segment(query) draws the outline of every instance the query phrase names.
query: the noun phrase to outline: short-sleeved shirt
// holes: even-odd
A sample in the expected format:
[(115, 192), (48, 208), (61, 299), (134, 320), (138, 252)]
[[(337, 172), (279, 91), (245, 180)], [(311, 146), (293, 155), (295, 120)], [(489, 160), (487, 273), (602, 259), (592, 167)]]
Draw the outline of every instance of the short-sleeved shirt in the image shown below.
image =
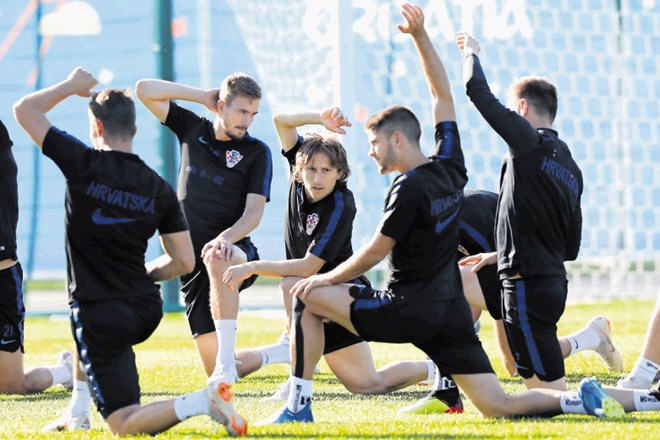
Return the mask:
[(220, 141), (215, 138), (213, 122), (171, 102), (165, 125), (175, 133), (179, 142), (181, 157), (179, 169), (177, 193), (190, 227), (195, 253), (198, 257), (204, 245), (216, 237), (220, 233), (233, 225), (244, 213), (247, 194), (259, 194), (269, 200), (272, 180), (272, 159), (270, 150), (265, 143), (246, 134), (244, 138), (239, 140)]
[(478, 110), (492, 127), (507, 143), (509, 150), (505, 156), (500, 179), (500, 193), (496, 221), (496, 235), (498, 255), (498, 270), (502, 276), (517, 274), (524, 276), (541, 275), (565, 275), (564, 261), (575, 259), (579, 253), (582, 226), (581, 197), (583, 190), (583, 180), (581, 171), (573, 159), (569, 148), (558, 136), (557, 132), (549, 128), (534, 128), (526, 119), (502, 105), (493, 95), (487, 83), (477, 55), (465, 57), (464, 73), (468, 95)]
[(306, 202), (304, 192), (304, 185), (300, 182), (296, 182), (294, 175), (295, 157), (301, 146), (303, 139), (299, 138), (295, 146), (287, 152), (282, 153), (288, 161), (290, 166), (289, 198), (285, 221), (285, 245), (287, 259), (303, 259), (308, 252), (324, 260), (325, 264), (319, 272), (324, 273), (333, 269), (352, 255), (352, 226), (356, 213), (356, 208), (353, 195), (344, 182), (337, 182), (332, 192), (321, 200), (314, 202)]
[(5, 126), (0, 120), (0, 261), (8, 259), (17, 260), (16, 231), (19, 213), (18, 206), (17, 167), (11, 148), (13, 145)]
[(66, 178), (66, 210), (65, 229), (67, 264), (67, 276), (70, 299), (82, 303), (92, 301), (159, 294), (153, 279), (146, 273), (145, 260), (148, 239), (158, 230), (163, 235), (187, 230), (187, 225), (174, 191), (171, 186), (136, 155), (123, 152), (91, 149), (74, 137), (52, 126), (43, 141), (43, 152), (55, 162)]
[(467, 181), (467, 175), (457, 127), (455, 121), (445, 121), (435, 126), (436, 151), (429, 162), (398, 176), (394, 181), (385, 200), (384, 215), (379, 226), (380, 232), (396, 241), (387, 261), (392, 272), (387, 287), (399, 301), (429, 302), (446, 300), (461, 297), (463, 293), (460, 277), (456, 263), (456, 254), (459, 242), (459, 226), (464, 187)]
[(460, 223), (459, 257), (461, 258), (466, 256), (492, 252), (496, 250), (495, 239), (495, 217), (497, 206), (498, 194), (493, 192), (482, 190), (465, 190), (464, 195), (463, 206)]

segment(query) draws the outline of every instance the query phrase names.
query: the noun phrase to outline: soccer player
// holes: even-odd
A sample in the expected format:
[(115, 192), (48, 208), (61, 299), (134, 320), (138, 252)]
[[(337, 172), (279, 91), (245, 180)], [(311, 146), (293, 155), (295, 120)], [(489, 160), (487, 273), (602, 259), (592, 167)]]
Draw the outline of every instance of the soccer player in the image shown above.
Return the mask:
[[(249, 287), (257, 277), (246, 279), (240, 286), (222, 284), (222, 276), (229, 266), (258, 259), (257, 249), (248, 236), (260, 223), (265, 205), (269, 198), (272, 175), (271, 153), (267, 145), (247, 133), (260, 107), (261, 89), (254, 79), (244, 73), (235, 73), (224, 79), (219, 89), (204, 90), (180, 84), (154, 79), (140, 80), (136, 86), (136, 94), (143, 103), (157, 118), (177, 135), (180, 144), (181, 162), (179, 167), (178, 196), (189, 224), (196, 256), (195, 271), (181, 278), (188, 320), (194, 340), (210, 382), (234, 383), (238, 378), (235, 361), (236, 328), (239, 303), (239, 291)], [(204, 105), (216, 114), (214, 121), (201, 117), (171, 101), (179, 99)]]
[[(656, 301), (656, 305), (648, 325), (643, 351), (636, 361), (630, 373), (624, 378), (617, 382), (617, 386), (623, 388), (639, 388), (643, 389), (650, 388), (660, 373), (660, 302)], [(656, 388), (660, 391), (660, 385)]]
[[(494, 252), (495, 247), (494, 227), (498, 195), (493, 192), (482, 190), (465, 190), (459, 228), (460, 232), (458, 254), (463, 289), (470, 306), (480, 311), (488, 311), (494, 321), (494, 327), (502, 358), (506, 369), (512, 375), (516, 374), (515, 363), (507, 341), (502, 320), (500, 284), (496, 264), (478, 265), (469, 262), (478, 254)], [(564, 358), (584, 350), (594, 350), (601, 356), (610, 370), (620, 371), (622, 367), (621, 355), (611, 341), (609, 322), (605, 317), (600, 316), (595, 318), (581, 330), (559, 340)], [(427, 396), (398, 412), (402, 413), (415, 413), (420, 414), (445, 412), (449, 385), (436, 381), (433, 391)]]
[(516, 79), (510, 89), (511, 105), (516, 111), (511, 110), (500, 103), (490, 90), (477, 56), (480, 50), (478, 42), (467, 33), (458, 32), (457, 43), (464, 53), (463, 73), (467, 94), (481, 115), (505, 141), (509, 150), (504, 159), (496, 220), (497, 267), (502, 287), (502, 304), (504, 323), (508, 341), (515, 358), (517, 371), (529, 388), (536, 387), (567, 389), (562, 351), (557, 335), (557, 323), (564, 311), (567, 293), (565, 261), (577, 258), (580, 245), (582, 222), (580, 202), (583, 189), (582, 174), (572, 157), (568, 147), (551, 127), (557, 113), (557, 90), (546, 78), (532, 76)]
[[(314, 275), (306, 279), (284, 278), (283, 284), (292, 284), (292, 294), (296, 297), (292, 330), (291, 389), (286, 405), (263, 423), (313, 422), (311, 409), (313, 370), (323, 351), (323, 320), (333, 321), (367, 340), (413, 344), (429, 355), (443, 373), (452, 375), (457, 385), (485, 416), (496, 417), (530, 414), (560, 413), (562, 409), (616, 416), (624, 415), (621, 404), (605, 393), (596, 379), (584, 380), (580, 387), (580, 398), (572, 393), (549, 389), (536, 389), (514, 396), (507, 395), (501, 387), (474, 330), (470, 309), (462, 291), (459, 272), (455, 259), (463, 191), (467, 179), (448, 78), (441, 61), (424, 27), (422, 8), (405, 3), (401, 9), (407, 23), (398, 25), (400, 31), (411, 35), (419, 52), (433, 100), (433, 119), (436, 130), (436, 152), (430, 159), (423, 155), (419, 145), (421, 130), (418, 120), (410, 110), (401, 106), (388, 107), (372, 116), (366, 125), (370, 146), (369, 155), (375, 160), (381, 173), (399, 172), (387, 196), (383, 216), (378, 229), (370, 241), (346, 261), (327, 273)], [(367, 286), (344, 283), (364, 273), (388, 255), (392, 273), (386, 291), (377, 291)], [(634, 409), (632, 390), (614, 390), (628, 411)]]
[[(230, 434), (244, 434), (248, 426), (233, 408), (230, 391), (210, 385), (205, 389), (172, 399), (141, 406), (139, 380), (132, 346), (147, 340), (162, 319), (162, 301), (155, 281), (168, 279), (190, 272), (194, 266), (193, 248), (185, 219), (173, 189), (138, 157), (132, 153), (132, 143), (136, 131), (134, 102), (125, 90), (107, 89), (98, 93), (92, 92), (98, 81), (84, 69), (76, 68), (66, 79), (52, 86), (25, 96), (14, 105), (14, 115), (19, 123), (42, 151), (56, 163), (66, 179), (66, 248), (71, 327), (80, 361), (83, 365), (99, 410), (112, 433), (121, 435), (156, 434), (192, 416), (206, 414), (224, 425)], [(90, 98), (88, 113), (92, 148), (51, 124), (46, 114), (64, 99), (75, 95)], [(157, 229), (159, 233), (165, 254), (145, 264), (147, 242)]]
[(0, 394), (23, 394), (40, 392), (56, 384), (61, 384), (70, 389), (72, 381), (72, 357), (70, 352), (64, 350), (59, 354), (57, 365), (33, 368), (26, 372), (23, 367), (24, 353), (24, 325), (25, 311), (22, 286), (23, 280), (22, 268), (17, 256), (16, 233), (18, 218), (18, 200), (17, 167), (11, 148), (13, 143), (4, 124), (0, 120), (0, 298), (0, 372)]
[[(282, 148), (282, 153), (289, 163), (290, 170), (288, 206), (285, 221), (285, 244), (287, 261), (253, 261), (230, 267), (224, 274), (224, 283), (237, 285), (256, 274), (276, 277), (297, 276), (303, 277), (332, 270), (352, 255), (352, 226), (356, 211), (353, 195), (346, 184), (350, 171), (344, 147), (334, 137), (311, 134), (304, 138), (298, 135), (297, 127), (309, 124), (318, 124), (335, 133), (345, 134), (343, 127), (351, 125), (339, 108), (335, 107), (319, 111), (277, 111), (273, 118)], [(335, 323), (324, 324), (325, 338), (324, 356), (329, 367), (350, 392), (369, 394), (390, 392), (429, 378), (435, 369), (430, 361), (395, 362), (376, 372), (370, 350), (367, 342)], [(237, 355), (239, 376), (243, 377), (269, 363), (289, 361), (289, 345), (275, 344), (260, 349), (239, 351)], [(287, 317), (291, 316), (291, 297), (288, 291), (282, 291)], [(365, 286), (370, 284), (363, 275), (354, 281)]]

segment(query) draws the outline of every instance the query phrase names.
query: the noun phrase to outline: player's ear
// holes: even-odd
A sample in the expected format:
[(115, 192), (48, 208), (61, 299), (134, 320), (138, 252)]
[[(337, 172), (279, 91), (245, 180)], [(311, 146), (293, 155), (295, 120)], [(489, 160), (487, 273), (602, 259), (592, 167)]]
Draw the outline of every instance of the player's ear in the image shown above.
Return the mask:
[(405, 137), (401, 131), (397, 130), (395, 130), (392, 134), (392, 138), (394, 145), (398, 147), (399, 148), (404, 144), (406, 140)]
[(529, 110), (529, 103), (526, 99), (522, 98), (518, 101), (518, 112), (521, 116), (525, 117), (528, 114)]
[(93, 118), (93, 122), (94, 134), (99, 137), (103, 137), (104, 130), (102, 122), (98, 119), (97, 118)]

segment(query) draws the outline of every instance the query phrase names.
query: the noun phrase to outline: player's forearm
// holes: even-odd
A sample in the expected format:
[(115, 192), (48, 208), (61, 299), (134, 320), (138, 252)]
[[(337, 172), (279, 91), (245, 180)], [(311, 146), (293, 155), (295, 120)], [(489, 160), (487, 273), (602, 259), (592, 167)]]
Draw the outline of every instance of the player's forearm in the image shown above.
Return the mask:
[(383, 258), (380, 256), (370, 252), (369, 248), (363, 247), (357, 251), (354, 255), (331, 271), (325, 274), (325, 277), (333, 284), (337, 284), (352, 280), (364, 274), (380, 262)]
[(169, 255), (165, 254), (145, 264), (146, 272), (150, 276), (156, 281), (161, 281), (171, 279), (185, 274), (191, 272), (190, 268), (186, 263), (186, 262), (180, 259), (172, 259)]
[(246, 266), (249, 270), (251, 274), (274, 277), (285, 277), (289, 276), (308, 277), (317, 273), (323, 265), (318, 265), (304, 259), (294, 259), (292, 260), (271, 261), (265, 260), (257, 260), (246, 263)]
[(290, 111), (279, 109), (273, 114), (273, 120), (281, 146), (284, 151), (289, 151), (296, 144), (298, 137), (297, 127), (309, 124), (321, 124), (321, 118), (319, 112), (307, 111)]
[(259, 208), (256, 207), (251, 209), (250, 208), (246, 209), (243, 215), (230, 227), (220, 233), (219, 236), (233, 244), (248, 236), (259, 224), (263, 215), (263, 207)]
[(436, 98), (442, 102), (449, 103), (453, 102), (450, 90), (450, 85), (448, 76), (443, 64), (426, 30), (423, 30), (413, 36), (413, 40), (418, 50), (427, 81), (432, 94)]
[(208, 91), (203, 89), (186, 85), (158, 79), (146, 79), (138, 81), (136, 85), (136, 94), (141, 99), (160, 101), (183, 100), (196, 103), (205, 104)]
[(320, 124), (321, 122), (320, 112), (316, 111), (289, 111), (281, 109), (277, 109), (273, 117), (274, 122), (277, 127), (290, 128), (294, 128), (309, 124)]

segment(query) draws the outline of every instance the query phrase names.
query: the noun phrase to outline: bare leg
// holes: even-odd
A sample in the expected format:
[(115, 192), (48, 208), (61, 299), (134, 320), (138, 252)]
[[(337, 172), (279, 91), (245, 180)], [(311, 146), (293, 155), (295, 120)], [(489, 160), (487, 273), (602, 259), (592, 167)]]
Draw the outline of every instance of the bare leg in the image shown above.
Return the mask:
[(368, 342), (362, 342), (325, 355), (325, 359), (334, 374), (350, 392), (358, 394), (380, 394), (395, 391), (425, 380), (428, 375), (428, 369), (425, 361), (403, 361), (391, 363), (377, 371), (374, 365), (372, 354)]
[(0, 351), (0, 364), (2, 372), (0, 375), (0, 393), (5, 394), (24, 394), (42, 392), (53, 385), (53, 376), (47, 367), (36, 367), (31, 369), (24, 373), (23, 354), (20, 349), (12, 353)]
[(535, 389), (511, 396), (506, 394), (494, 374), (488, 373), (486, 374), (464, 375), (452, 375), (458, 386), (483, 415), (485, 417), (509, 417), (523, 415), (552, 414), (562, 414), (560, 399), (562, 391), (551, 389)]
[(656, 306), (649, 322), (645, 338), (644, 347), (642, 352), (636, 360), (632, 369), (626, 377), (618, 382), (618, 387), (631, 388), (650, 388), (655, 380), (660, 370), (660, 330), (660, 297), (656, 302)]
[(656, 302), (656, 306), (648, 327), (645, 340), (644, 350), (642, 354), (644, 358), (648, 359), (657, 364), (660, 364), (660, 304)]
[(210, 377), (215, 367), (218, 347), (218, 340), (216, 332), (205, 333), (194, 338), (194, 342), (203, 364), (204, 369), (207, 376)]
[(255, 350), (239, 350), (236, 354), (237, 366), (236, 364), (237, 372), (240, 379), (259, 370), (263, 365), (262, 355), (259, 351)]
[(500, 353), (505, 367), (508, 373), (512, 376), (516, 376), (517, 374), (515, 362), (507, 339), (502, 320), (494, 320), (494, 328), (496, 336), (497, 341), (500, 349)]
[(239, 305), (239, 297), (237, 287), (225, 285), (222, 281), (222, 277), (227, 268), (233, 265), (242, 263), (247, 261), (247, 256), (239, 247), (233, 246), (233, 256), (231, 261), (210, 257), (205, 258), (205, 264), (208, 272), (210, 283), (210, 292), (209, 292), (211, 312), (216, 327), (217, 345), (217, 351), (214, 368), (211, 376), (221, 376), (228, 380), (232, 381), (237, 378), (235, 357), (236, 337), (236, 322)]
[(143, 407), (139, 405), (133, 405), (119, 409), (111, 414), (106, 421), (112, 433), (118, 435), (130, 435), (145, 434), (154, 435), (166, 430), (180, 422), (179, 421), (174, 410), (174, 400), (169, 400), (165, 401), (152, 403)]

